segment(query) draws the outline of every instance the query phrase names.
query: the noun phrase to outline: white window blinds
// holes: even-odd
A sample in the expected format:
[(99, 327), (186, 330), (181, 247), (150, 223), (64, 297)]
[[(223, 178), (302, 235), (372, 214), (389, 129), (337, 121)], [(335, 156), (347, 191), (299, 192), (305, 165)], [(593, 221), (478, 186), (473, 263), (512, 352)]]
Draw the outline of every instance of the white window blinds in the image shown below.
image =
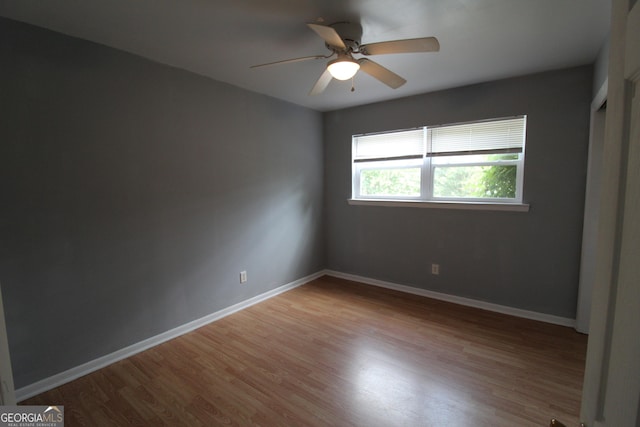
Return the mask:
[(526, 117), (513, 118), (484, 122), (479, 122), (430, 128), (432, 146), (431, 155), (437, 156), (452, 155), (462, 155), (478, 153), (514, 153), (523, 151), (525, 137)]
[(425, 137), (424, 128), (395, 132), (391, 132), (379, 134), (363, 135), (353, 137), (354, 149), (354, 161), (362, 161), (385, 160), (415, 158), (423, 158), (425, 151)]

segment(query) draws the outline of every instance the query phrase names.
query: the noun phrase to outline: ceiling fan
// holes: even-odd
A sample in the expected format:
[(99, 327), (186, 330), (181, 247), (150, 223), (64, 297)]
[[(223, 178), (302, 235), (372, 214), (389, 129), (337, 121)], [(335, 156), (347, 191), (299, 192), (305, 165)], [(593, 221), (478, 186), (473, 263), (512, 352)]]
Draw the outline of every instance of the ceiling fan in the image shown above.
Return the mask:
[(366, 58), (355, 59), (352, 55), (357, 54), (365, 56), (387, 54), (425, 52), (438, 52), (440, 47), (438, 40), (434, 37), (429, 37), (389, 41), (361, 45), (362, 27), (359, 23), (340, 22), (329, 25), (323, 25), (310, 23), (306, 25), (325, 41), (325, 46), (332, 52), (327, 55), (316, 55), (285, 60), (250, 66), (254, 68), (298, 62), (316, 59), (328, 59), (336, 55), (336, 58), (329, 61), (326, 68), (311, 90), (309, 95), (317, 95), (324, 91), (333, 78), (340, 80), (347, 80), (351, 78), (360, 70), (370, 75), (391, 88), (396, 89), (406, 83), (405, 79), (379, 64)]

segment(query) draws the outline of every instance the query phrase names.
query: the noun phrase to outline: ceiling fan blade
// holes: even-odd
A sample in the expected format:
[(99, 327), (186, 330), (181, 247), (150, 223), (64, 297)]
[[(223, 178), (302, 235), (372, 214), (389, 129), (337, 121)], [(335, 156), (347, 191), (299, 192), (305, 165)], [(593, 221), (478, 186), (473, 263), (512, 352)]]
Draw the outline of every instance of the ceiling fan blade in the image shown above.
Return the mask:
[(308, 27), (317, 33), (329, 45), (337, 47), (341, 49), (346, 49), (346, 46), (341, 38), (334, 28), (327, 26), (317, 24), (313, 24), (309, 23)]
[(395, 90), (406, 83), (405, 79), (377, 63), (366, 58), (362, 58), (357, 61), (360, 65), (360, 70), (370, 75)]
[(309, 94), (310, 95), (316, 95), (322, 93), (330, 83), (333, 77), (327, 68), (324, 71), (313, 87)]
[(429, 52), (435, 52), (439, 51), (440, 47), (438, 40), (434, 37), (427, 37), (423, 38), (409, 39), (374, 43), (360, 46), (360, 53), (367, 55), (393, 54), (400, 53)]
[(256, 68), (275, 65), (279, 65), (283, 64), (299, 62), (316, 59), (325, 59), (330, 57), (331, 56), (317, 55), (313, 55), (315, 56), (310, 56), (291, 59), (278, 61), (250, 66), (250, 68)]

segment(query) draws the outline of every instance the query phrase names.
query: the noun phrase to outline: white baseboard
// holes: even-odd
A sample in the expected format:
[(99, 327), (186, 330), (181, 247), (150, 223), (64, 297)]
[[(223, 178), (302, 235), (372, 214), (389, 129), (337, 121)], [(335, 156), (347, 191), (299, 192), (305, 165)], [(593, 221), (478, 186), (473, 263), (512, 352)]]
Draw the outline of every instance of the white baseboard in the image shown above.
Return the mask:
[(531, 319), (564, 326), (575, 327), (575, 319), (565, 318), (486, 302), (422, 289), (330, 270), (323, 270), (254, 297), (185, 324), (117, 351), (93, 360), (21, 388), (15, 391), (17, 401), (19, 402), (64, 384), (121, 360), (189, 332), (248, 307), (300, 286), (325, 275), (336, 277), (417, 295), (524, 318)]
[(326, 275), (390, 289), (421, 296), (454, 303), (509, 315), (517, 317), (535, 320), (558, 325), (575, 328), (575, 319), (561, 317), (548, 314), (520, 309), (468, 298), (451, 295), (393, 283), (346, 273), (343, 273), (331, 270), (324, 270)]
[(254, 297), (167, 331), (91, 361), (18, 389), (15, 391), (16, 399), (19, 402), (74, 380), (109, 365), (192, 331), (198, 328), (222, 318), (302, 285), (325, 275), (325, 271), (320, 271)]

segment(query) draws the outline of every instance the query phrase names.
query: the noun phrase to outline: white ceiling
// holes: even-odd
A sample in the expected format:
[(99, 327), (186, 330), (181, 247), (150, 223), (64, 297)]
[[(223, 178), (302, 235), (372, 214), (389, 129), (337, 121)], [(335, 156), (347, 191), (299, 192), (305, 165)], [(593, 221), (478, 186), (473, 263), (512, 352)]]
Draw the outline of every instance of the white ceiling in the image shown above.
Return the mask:
[[(0, 15), (106, 45), (241, 87), (321, 111), (331, 110), (469, 84), (593, 62), (608, 32), (610, 16), (610, 0), (101, 0), (0, 0)], [(250, 65), (297, 57), (328, 53), (323, 41), (304, 24), (320, 19), (326, 24), (341, 21), (361, 22), (364, 30), (362, 43), (431, 36), (436, 36), (442, 45), (439, 53), (381, 55), (370, 58), (406, 78), (408, 83), (395, 91), (363, 73), (355, 77), (356, 92), (350, 92), (351, 82), (333, 81), (322, 95), (309, 96), (308, 92), (324, 69), (324, 59), (249, 70)]]

